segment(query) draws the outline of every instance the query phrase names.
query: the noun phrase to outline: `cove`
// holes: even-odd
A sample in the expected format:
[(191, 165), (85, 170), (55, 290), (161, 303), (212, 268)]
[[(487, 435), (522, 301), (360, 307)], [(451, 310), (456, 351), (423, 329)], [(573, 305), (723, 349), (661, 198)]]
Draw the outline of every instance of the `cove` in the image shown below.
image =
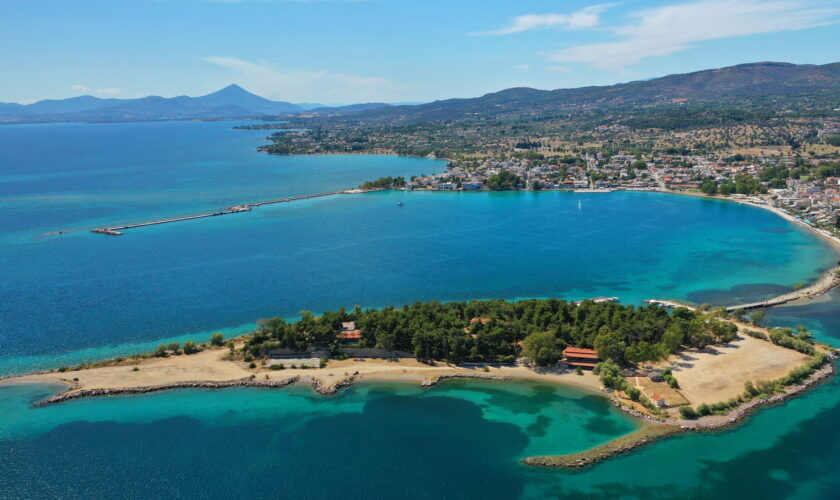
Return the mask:
[[(549, 449), (576, 451), (632, 431), (637, 426), (629, 417), (613, 409), (605, 399), (567, 388), (524, 382), (510, 384), (474, 381), (449, 381), (429, 390), (405, 383), (365, 383), (327, 399), (299, 386), (278, 390), (174, 391), (153, 395), (93, 399), (44, 408), (28, 408), (29, 401), (51, 391), (39, 386), (0, 387), (0, 397), (11, 418), (0, 436), (0, 497), (61, 495), (66, 498), (165, 497), (184, 495), (206, 498), (253, 497), (335, 498), (456, 497), (462, 498), (517, 497), (524, 491), (525, 470), (517, 461), (524, 456)], [(118, 470), (133, 471), (129, 474), (109, 474)]]

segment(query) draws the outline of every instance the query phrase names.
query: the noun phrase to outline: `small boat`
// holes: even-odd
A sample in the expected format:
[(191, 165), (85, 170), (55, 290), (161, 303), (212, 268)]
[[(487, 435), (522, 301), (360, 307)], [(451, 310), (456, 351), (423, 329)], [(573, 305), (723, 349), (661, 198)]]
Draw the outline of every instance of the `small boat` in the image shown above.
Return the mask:
[(401, 202), (397, 202), (397, 206), (401, 206), (400, 207), (404, 206), (404, 203), (400, 201)]

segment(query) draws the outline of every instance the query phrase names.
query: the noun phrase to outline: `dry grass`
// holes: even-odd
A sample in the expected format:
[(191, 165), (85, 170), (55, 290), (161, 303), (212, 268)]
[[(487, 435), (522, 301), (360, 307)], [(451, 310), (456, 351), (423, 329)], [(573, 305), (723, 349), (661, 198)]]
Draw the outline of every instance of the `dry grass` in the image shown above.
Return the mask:
[(710, 347), (704, 350), (690, 349), (671, 357), (663, 366), (670, 366), (681, 387), (680, 392), (694, 405), (724, 401), (737, 396), (744, 392), (744, 383), (748, 381), (773, 380), (788, 374), (792, 369), (806, 363), (811, 357), (792, 350), (777, 346), (768, 341), (760, 340), (741, 334), (738, 339), (727, 345)]
[(635, 377), (630, 380), (630, 383), (642, 391), (644, 395), (649, 398), (655, 394), (663, 397), (670, 407), (680, 406), (690, 404), (690, 401), (685, 398), (679, 391), (671, 387), (665, 382), (654, 382), (645, 377)]

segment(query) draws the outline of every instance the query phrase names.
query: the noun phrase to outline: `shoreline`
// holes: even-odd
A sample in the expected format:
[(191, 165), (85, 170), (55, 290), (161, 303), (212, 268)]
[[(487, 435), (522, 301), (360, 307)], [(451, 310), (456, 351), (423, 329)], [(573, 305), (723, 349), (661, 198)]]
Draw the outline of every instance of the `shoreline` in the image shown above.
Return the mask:
[[(616, 393), (603, 389), (599, 378), (589, 371), (580, 376), (573, 371), (535, 370), (519, 365), (512, 366), (460, 367), (441, 363), (425, 364), (412, 359), (388, 360), (377, 359), (333, 361), (326, 368), (274, 370), (244, 368), (244, 364), (224, 359), (225, 348), (213, 348), (191, 355), (153, 358), (67, 372), (45, 372), (2, 379), (0, 386), (32, 384), (55, 385), (65, 389), (31, 405), (37, 408), (85, 398), (131, 395), (185, 389), (205, 389), (214, 390), (237, 387), (280, 389), (296, 384), (306, 384), (323, 397), (330, 396), (353, 384), (369, 382), (411, 382), (428, 389), (450, 379), (469, 379), (497, 382), (529, 381), (556, 384), (608, 399), (615, 408), (633, 418), (640, 425), (639, 429), (587, 450), (570, 454), (527, 457), (520, 460), (528, 466), (574, 469), (589, 466), (617, 455), (624, 454), (668, 436), (684, 432), (712, 432), (737, 425), (759, 408), (780, 403), (801, 394), (835, 373), (834, 356), (802, 382), (768, 398), (749, 400), (721, 415), (712, 415), (693, 420), (657, 417), (639, 412), (617, 397)], [(124, 379), (142, 376), (159, 383), (126, 383)], [(196, 373), (205, 370), (203, 379)], [(157, 381), (161, 374), (166, 381)]]

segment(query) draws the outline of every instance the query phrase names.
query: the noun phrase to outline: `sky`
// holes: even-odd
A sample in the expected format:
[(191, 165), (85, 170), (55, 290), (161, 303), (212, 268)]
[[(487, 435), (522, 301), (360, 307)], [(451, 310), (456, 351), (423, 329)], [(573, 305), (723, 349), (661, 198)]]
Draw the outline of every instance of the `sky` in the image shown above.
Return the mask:
[(64, 98), (88, 94), (100, 97), (134, 98), (149, 95), (204, 95), (232, 83), (274, 100), (331, 104), (365, 102), (424, 102), (455, 97), (473, 97), (512, 87), (524, 86), (548, 89), (603, 85), (758, 61), (822, 64), (840, 61), (840, 2), (836, 0), (627, 0), (621, 1), (525, 0), (0, 0), (0, 101), (28, 103), (47, 98)]

